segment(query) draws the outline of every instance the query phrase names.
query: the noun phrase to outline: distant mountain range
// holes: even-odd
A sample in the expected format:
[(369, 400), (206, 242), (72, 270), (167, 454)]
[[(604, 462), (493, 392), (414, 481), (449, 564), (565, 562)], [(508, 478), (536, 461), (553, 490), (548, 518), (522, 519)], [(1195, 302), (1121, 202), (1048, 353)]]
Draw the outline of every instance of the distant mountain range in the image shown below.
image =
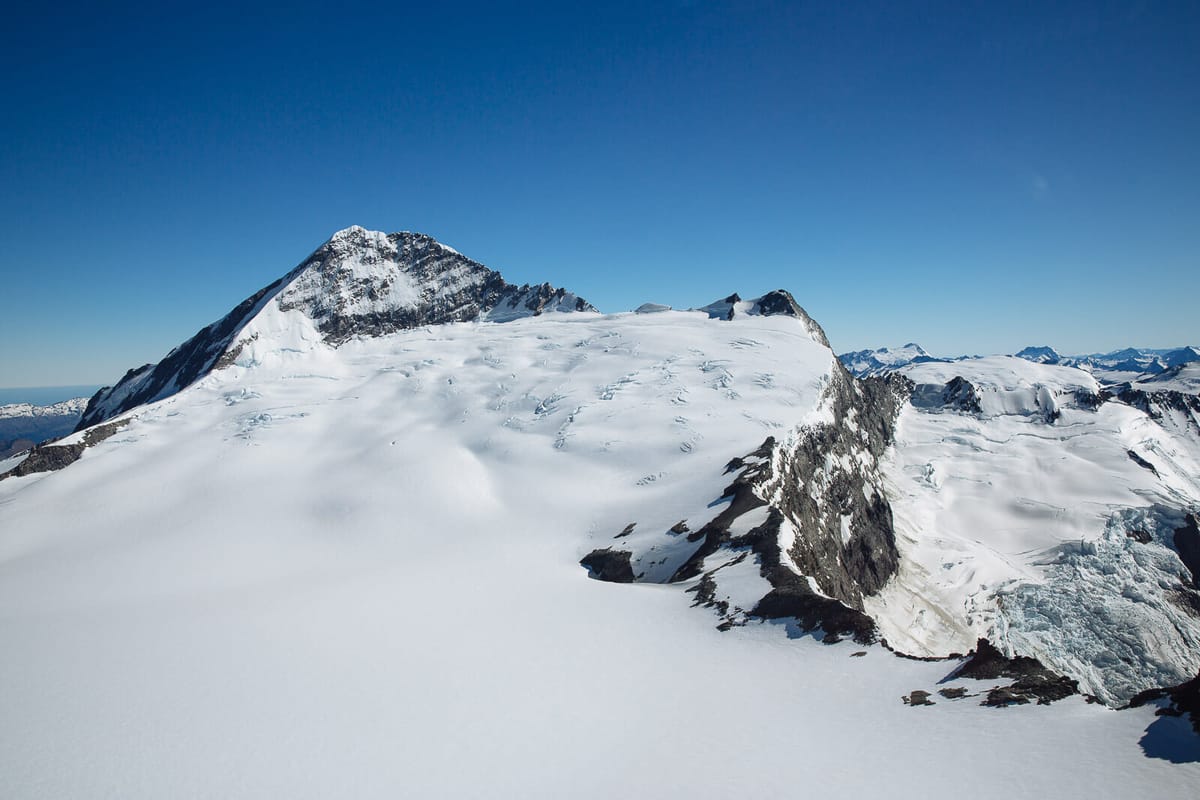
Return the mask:
[(19, 403), (0, 406), (0, 460), (28, 449), (46, 440), (63, 436), (76, 428), (89, 399), (81, 397), (48, 405), (38, 405), (30, 403)]
[[(1117, 383), (1142, 380), (1166, 374), (1176, 374), (1180, 368), (1200, 361), (1200, 348), (1193, 346), (1160, 349), (1146, 348), (1126, 348), (1107, 353), (1096, 353), (1080, 355), (1061, 355), (1050, 346), (1029, 346), (1015, 353), (1016, 357), (1035, 363), (1075, 367), (1094, 373), (1102, 381)], [(954, 362), (981, 356), (935, 357), (916, 344), (910, 343), (897, 348), (884, 348), (843, 353), (838, 357), (849, 371), (860, 377), (886, 374), (911, 364), (934, 362)]]

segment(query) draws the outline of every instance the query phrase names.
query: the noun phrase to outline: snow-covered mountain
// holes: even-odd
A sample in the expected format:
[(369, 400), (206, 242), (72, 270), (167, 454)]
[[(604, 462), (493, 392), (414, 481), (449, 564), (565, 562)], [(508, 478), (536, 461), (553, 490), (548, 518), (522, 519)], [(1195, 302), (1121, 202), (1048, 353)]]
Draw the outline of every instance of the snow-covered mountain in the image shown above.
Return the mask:
[(1010, 778), (979, 777), (979, 745), (1003, 763), (1021, 763), (1021, 792), (1055, 797), (1134, 796), (1189, 797), (1200, 777), (1200, 743), (1186, 718), (1154, 715), (1184, 689), (1135, 710), (1111, 712), (1143, 689), (1182, 684), (1199, 671), (1200, 412), (1177, 383), (1107, 390), (1087, 371), (1008, 357), (910, 363), (883, 376), (858, 380), (843, 367), (820, 327), (784, 290), (680, 312), (657, 306), (604, 316), (562, 289), (519, 287), (424, 236), (349, 230), (195, 338), (92, 399), (81, 431), (0, 465), (0, 686), (0, 786), (4, 796), (520, 795), (791, 796), (823, 765), (828, 796), (890, 795), (1011, 797)]
[(1083, 355), (1061, 356), (1050, 347), (1030, 347), (1018, 352), (1017, 356), (1031, 361), (1077, 367), (1092, 372), (1108, 383), (1126, 381), (1140, 376), (1160, 374), (1167, 370), (1200, 360), (1200, 349), (1189, 346), (1175, 349), (1150, 349), (1126, 348), (1108, 353), (1096, 353)]
[[(281, 350), (309, 351), (319, 342), (335, 346), (357, 336), (378, 336), (425, 325), (478, 320), (506, 321), (553, 311), (595, 311), (585, 300), (548, 284), (515, 286), (507, 283), (499, 274), (423, 234), (406, 232), (386, 234), (355, 226), (340, 231), (288, 274), (243, 301), (228, 315), (198, 332), (156, 364), (130, 370), (115, 386), (98, 391), (84, 413), (79, 429), (95, 425), (131, 408), (171, 396), (217, 367)], [(267, 337), (263, 346), (254, 346), (259, 336)]]
[(864, 350), (845, 353), (838, 357), (850, 372), (859, 377), (869, 377), (888, 373), (909, 364), (940, 360), (932, 356), (916, 343), (909, 343), (899, 347), (890, 348), (886, 347), (874, 350)]
[(86, 407), (89, 399), (85, 397), (72, 399), (48, 405), (38, 405), (31, 403), (19, 403), (0, 405), (0, 419), (9, 419), (21, 417), (50, 417), (80, 415)]
[[(1036, 363), (1076, 367), (1094, 374), (1102, 384), (1113, 385), (1145, 379), (1200, 361), (1200, 348), (1190, 346), (1171, 349), (1149, 349), (1127, 348), (1111, 352), (1080, 355), (1062, 355), (1050, 346), (1028, 346), (1017, 352), (1015, 357)], [(983, 356), (934, 357), (917, 345), (911, 343), (898, 348), (885, 348), (844, 353), (839, 357), (848, 370), (860, 378), (890, 374), (912, 364), (934, 362), (957, 362)]]
[(1023, 349), (1016, 353), (1016, 357), (1025, 359), (1036, 363), (1049, 364), (1060, 364), (1063, 360), (1062, 356), (1056, 352), (1053, 348), (1046, 346), (1031, 346)]

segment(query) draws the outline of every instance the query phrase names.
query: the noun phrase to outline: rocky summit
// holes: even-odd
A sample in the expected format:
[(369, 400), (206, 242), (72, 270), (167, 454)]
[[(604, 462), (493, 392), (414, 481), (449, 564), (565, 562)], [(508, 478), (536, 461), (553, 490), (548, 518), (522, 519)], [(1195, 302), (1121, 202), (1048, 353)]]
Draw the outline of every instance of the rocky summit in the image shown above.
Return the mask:
[(386, 234), (354, 226), (338, 232), (291, 272), (242, 301), (228, 315), (206, 327), (168, 354), (160, 363), (129, 370), (116, 385), (100, 390), (91, 400), (77, 429), (81, 430), (129, 409), (173, 395), (220, 365), (235, 360), (247, 338), (241, 334), (264, 312), (300, 315), (318, 330), (323, 341), (335, 346), (357, 336), (378, 336), (425, 325), (482, 320), (505, 321), (555, 311), (595, 311), (585, 300), (549, 284), (516, 286), (506, 282), (501, 275), (420, 233), (405, 232)]

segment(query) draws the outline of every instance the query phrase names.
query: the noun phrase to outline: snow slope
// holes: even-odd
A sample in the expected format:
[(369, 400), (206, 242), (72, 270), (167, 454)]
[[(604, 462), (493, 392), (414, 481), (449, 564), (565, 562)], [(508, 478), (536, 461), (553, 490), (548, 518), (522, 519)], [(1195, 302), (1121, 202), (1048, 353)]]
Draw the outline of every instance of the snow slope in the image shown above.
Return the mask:
[[(1153, 712), (1114, 712), (1076, 700), (999, 712), (965, 701), (911, 709), (898, 699), (914, 687), (933, 689), (947, 667), (893, 658), (882, 649), (791, 640), (780, 625), (749, 626), (721, 634), (677, 587), (621, 586), (590, 580), (576, 562), (585, 550), (658, 507), (703, 509), (720, 492), (722, 464), (763, 433), (804, 420), (833, 357), (787, 317), (746, 317), (722, 323), (693, 312), (542, 318), (505, 325), (449, 325), (267, 358), (227, 367), (174, 397), (134, 412), (132, 424), (65, 471), (0, 481), (0, 631), (8, 654), (0, 663), (0, 790), (11, 797), (519, 795), (792, 796), (820, 764), (828, 797), (885, 791), (903, 796), (951, 797), (969, 783), (978, 796), (1132, 794), (1151, 784), (1159, 797), (1188, 797), (1200, 769), (1144, 757), (1136, 744)], [(1002, 782), (979, 781), (983, 756), (1022, 764)], [(1076, 755), (1064, 766), (1059, 750), (1069, 740)]]
[[(674, 523), (664, 509), (692, 508), (701, 515), (720, 493), (723, 463), (767, 432), (798, 424), (811, 414), (833, 355), (791, 318), (745, 316), (724, 323), (697, 312), (541, 317), (500, 326), (484, 323), (439, 326), (300, 352), (250, 353), (173, 397), (132, 412), (130, 425), (65, 470), (0, 481), (0, 633), (7, 648), (0, 670), (0, 793), (10, 797), (480, 796), (791, 796), (823, 770), (826, 795), (958, 796), (967, 783), (983, 798), (1038, 793), (1080, 798), (1153, 785), (1158, 797), (1188, 797), (1200, 769), (1144, 756), (1136, 743), (1153, 720), (1151, 709), (1118, 713), (1078, 701), (996, 712), (967, 700), (911, 709), (899, 697), (917, 687), (933, 690), (947, 666), (897, 659), (879, 648), (789, 639), (784, 625), (752, 625), (721, 634), (679, 587), (589, 581), (578, 558), (637, 516), (646, 526)], [(979, 781), (983, 755), (1023, 765), (1000, 782)], [(1058, 753), (1067, 740), (1078, 755), (1064, 765)]]

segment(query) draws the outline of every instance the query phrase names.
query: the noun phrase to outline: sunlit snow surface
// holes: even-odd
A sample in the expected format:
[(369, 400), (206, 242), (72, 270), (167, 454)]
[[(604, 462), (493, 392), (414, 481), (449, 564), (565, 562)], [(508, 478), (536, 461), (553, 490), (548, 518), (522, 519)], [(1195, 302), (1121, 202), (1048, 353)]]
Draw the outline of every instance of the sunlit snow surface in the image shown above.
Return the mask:
[[(1200, 778), (1199, 755), (1183, 721), (1153, 718), (1153, 708), (1118, 713), (1075, 698), (1050, 706), (986, 710), (970, 699), (911, 709), (899, 699), (914, 689), (934, 690), (951, 665), (898, 659), (880, 648), (790, 638), (784, 625), (754, 624), (723, 633), (679, 586), (609, 584), (589, 579), (577, 561), (636, 520), (639, 530), (711, 518), (727, 461), (812, 418), (834, 355), (786, 316), (711, 321), (699, 313), (549, 315), (510, 323), (449, 325), (327, 348), (298, 325), (263, 315), (237, 362), (171, 399), (132, 412), (133, 423), (64, 471), (0, 481), (0, 797), (796, 797), (861, 797), (867, 792), (893, 797), (1191, 797)], [(933, 499), (971, 495), (951, 473)], [(901, 436), (920, 442), (922, 419), (902, 418)], [(923, 457), (917, 452), (893, 471), (899, 483)], [(1032, 544), (1016, 529), (1005, 540), (1016, 552)], [(986, 441), (963, 420), (965, 440)], [(1011, 515), (1054, 513), (1037, 506)]]

